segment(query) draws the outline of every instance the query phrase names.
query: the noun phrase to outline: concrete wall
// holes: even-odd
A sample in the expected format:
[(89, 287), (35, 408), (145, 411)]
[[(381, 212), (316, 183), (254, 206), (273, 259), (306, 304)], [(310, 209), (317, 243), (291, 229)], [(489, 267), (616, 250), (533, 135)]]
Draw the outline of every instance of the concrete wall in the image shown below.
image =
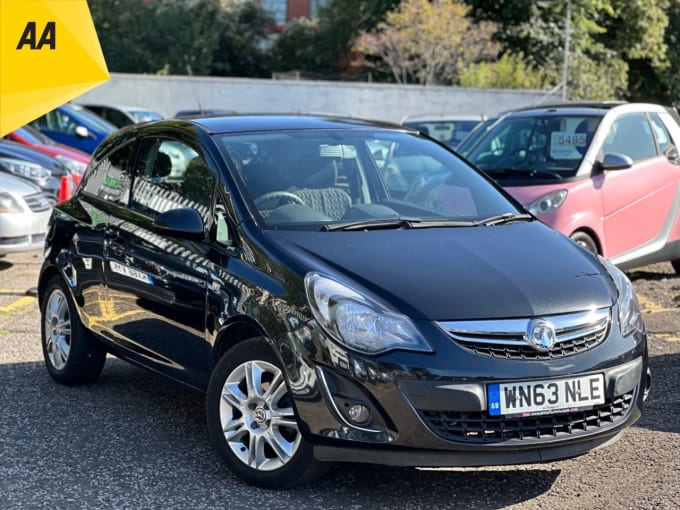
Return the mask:
[(212, 108), (231, 109), (240, 113), (259, 112), (291, 112), (343, 114), (355, 117), (399, 122), (406, 114), (464, 112), (491, 115), (504, 110), (547, 101), (546, 91), (491, 89), (477, 89), (453, 87), (430, 87), (376, 83), (278, 80), (234, 78), (113, 74), (109, 81), (73, 101), (143, 106), (153, 109), (168, 117), (181, 109)]

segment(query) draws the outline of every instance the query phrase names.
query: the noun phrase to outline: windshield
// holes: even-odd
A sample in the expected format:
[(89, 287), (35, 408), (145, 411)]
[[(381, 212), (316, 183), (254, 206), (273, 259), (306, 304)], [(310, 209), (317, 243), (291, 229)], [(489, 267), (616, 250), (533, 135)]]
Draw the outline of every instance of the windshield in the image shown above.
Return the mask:
[(536, 115), (534, 116), (506, 117), (490, 128), (470, 151), (467, 156), (469, 160), (494, 178), (533, 178), (558, 180), (575, 175), (602, 117), (596, 116), (572, 115)]
[(79, 123), (89, 128), (93, 127), (99, 131), (108, 134), (117, 130), (117, 127), (86, 109), (76, 105), (70, 105), (70, 107), (64, 106), (69, 115), (70, 115)]
[(139, 110), (128, 110), (127, 113), (133, 117), (137, 123), (148, 122), (157, 120), (161, 120), (163, 117), (159, 114), (153, 111)]
[(508, 213), (512, 215), (522, 212), (483, 177), (451, 152), (431, 141), (408, 133), (384, 130), (342, 130), (298, 130), (218, 136), (218, 144), (238, 172), (248, 200), (265, 228), (282, 228), (335, 230), (332, 225), (370, 221), (368, 228), (411, 226), (418, 222), (429, 227), (439, 222), (457, 226), (480, 221)]
[(439, 120), (417, 121), (405, 121), (404, 125), (411, 127), (455, 149), (458, 145), (479, 123), (481, 119), (478, 120)]
[(53, 145), (56, 143), (51, 139), (37, 130), (29, 126), (23, 126), (15, 130), (15, 133), (33, 145)]

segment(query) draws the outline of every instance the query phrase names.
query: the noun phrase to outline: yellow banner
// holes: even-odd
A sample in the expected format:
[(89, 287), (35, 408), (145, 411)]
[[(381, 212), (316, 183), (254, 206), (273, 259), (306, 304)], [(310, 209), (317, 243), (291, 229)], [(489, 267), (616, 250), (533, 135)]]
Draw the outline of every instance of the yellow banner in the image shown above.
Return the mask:
[(109, 75), (86, 0), (0, 0), (0, 137), (109, 79)]

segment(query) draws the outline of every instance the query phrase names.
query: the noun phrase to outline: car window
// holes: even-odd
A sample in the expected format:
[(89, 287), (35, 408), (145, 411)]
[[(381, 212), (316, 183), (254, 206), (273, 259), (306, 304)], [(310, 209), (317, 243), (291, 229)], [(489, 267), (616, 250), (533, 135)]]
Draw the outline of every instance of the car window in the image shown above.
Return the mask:
[(467, 156), (469, 160), (494, 177), (523, 178), (529, 177), (559, 179), (573, 176), (578, 169), (581, 161), (591, 142), (600, 120), (600, 116), (582, 115), (547, 115), (542, 114), (503, 118), (485, 132)]
[(665, 153), (668, 148), (673, 145), (673, 141), (663, 121), (657, 113), (650, 113), (649, 115), (655, 139), (661, 153)]
[(454, 148), (479, 124), (480, 120), (433, 120), (429, 121), (408, 121), (403, 124), (413, 128), (441, 142)]
[(99, 161), (94, 163), (93, 167), (86, 174), (81, 185), (81, 189), (86, 193), (112, 202), (124, 205), (128, 203), (130, 188), (130, 174), (128, 165), (132, 155), (134, 147), (134, 143), (129, 143), (111, 152)]
[(131, 208), (152, 218), (165, 211), (183, 207), (191, 207), (197, 210), (207, 223), (212, 201), (212, 196), (215, 185), (215, 178), (202, 156), (188, 144), (178, 140), (163, 138), (148, 138), (143, 141), (136, 165), (132, 194)]
[(277, 228), (317, 228), (334, 223), (358, 220), (400, 218), (475, 220), (507, 212), (517, 212), (516, 207), (465, 162), (446, 149), (426, 139), (408, 133), (387, 131), (383, 132), (340, 130), (291, 131), (219, 136), (219, 143), (234, 166), (249, 200), (265, 226)]
[(53, 110), (35, 120), (32, 124), (38, 128), (65, 134), (75, 134), (75, 130), (78, 125), (80, 125), (75, 119), (66, 113), (60, 110)]
[(655, 141), (652, 132), (652, 128), (645, 113), (632, 113), (623, 115), (616, 119), (613, 123), (607, 135), (602, 151), (605, 154), (615, 153), (627, 155), (635, 162), (654, 157), (658, 155)]

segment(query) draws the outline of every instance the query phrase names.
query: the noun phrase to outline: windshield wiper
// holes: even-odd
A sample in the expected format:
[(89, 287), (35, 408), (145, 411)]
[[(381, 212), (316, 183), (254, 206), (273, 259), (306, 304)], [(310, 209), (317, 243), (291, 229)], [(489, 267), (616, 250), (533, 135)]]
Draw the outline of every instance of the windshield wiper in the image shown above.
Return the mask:
[(383, 219), (376, 219), (352, 221), (345, 222), (334, 224), (327, 224), (322, 227), (322, 231), (333, 231), (372, 230), (387, 229), (410, 228), (412, 227), (412, 223), (420, 220), (413, 218), (387, 218)]
[(532, 215), (525, 213), (518, 214), (516, 213), (505, 213), (503, 214), (489, 217), (484, 219), (477, 222), (478, 225), (493, 226), (512, 222), (517, 221), (531, 221), (534, 219)]
[(340, 231), (392, 229), (408, 228), (406, 229), (446, 227), (466, 227), (475, 226), (481, 223), (474, 221), (467, 221), (444, 219), (423, 220), (418, 218), (386, 218), (384, 219), (360, 220), (361, 221), (346, 222), (334, 224), (327, 224), (322, 227), (322, 231)]
[(493, 177), (500, 175), (514, 176), (531, 177), (536, 176), (549, 177), (555, 179), (562, 179), (560, 173), (534, 169), (524, 169), (508, 167), (502, 168), (493, 168), (482, 170)]

